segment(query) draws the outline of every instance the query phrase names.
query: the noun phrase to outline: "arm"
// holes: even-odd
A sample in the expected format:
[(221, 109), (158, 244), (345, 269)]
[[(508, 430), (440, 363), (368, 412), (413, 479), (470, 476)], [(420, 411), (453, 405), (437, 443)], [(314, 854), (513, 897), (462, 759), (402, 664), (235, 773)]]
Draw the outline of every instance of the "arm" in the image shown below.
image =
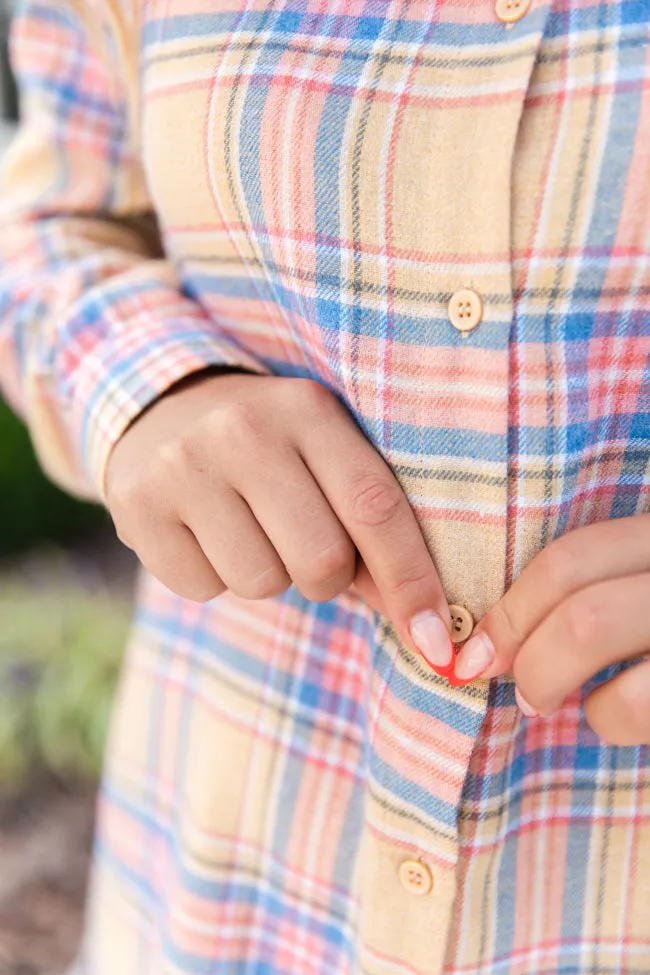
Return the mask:
[[(14, 59), (23, 99), (23, 126), (0, 183), (0, 375), (5, 391), (27, 419), (44, 467), (67, 488), (105, 497), (121, 537), (135, 549), (143, 564), (175, 592), (193, 599), (209, 599), (226, 588), (246, 599), (277, 595), (294, 582), (309, 599), (329, 599), (346, 590), (357, 575), (356, 550), (362, 556), (366, 592), (376, 592), (401, 633), (446, 667), (452, 655), (448, 608), (436, 571), (410, 506), (394, 476), (334, 396), (316, 381), (254, 376), (204, 377), (188, 384), (179, 381), (214, 366), (233, 366), (246, 371), (266, 371), (183, 294), (173, 267), (162, 255), (133, 133), (135, 81), (130, 84), (125, 42), (137, 32), (110, 19), (117, 57), (103, 59), (102, 22), (87, 23), (91, 0), (26, 0), (14, 33)], [(126, 0), (94, 0), (108, 14)], [(122, 76), (132, 92), (117, 89)]]
[[(0, 380), (5, 396), (26, 419), (43, 466), (63, 486), (84, 496), (103, 495), (105, 469), (111, 449), (136, 416), (179, 380), (208, 366), (227, 365), (264, 373), (263, 366), (220, 332), (199, 306), (183, 295), (173, 266), (164, 258), (134, 138), (133, 101), (119, 79), (129, 75), (117, 54), (112, 74), (110, 54), (97, 50), (105, 25), (89, 3), (78, 5), (75, 0), (25, 0), (13, 28), (12, 55), (21, 93), (23, 123), (0, 176)], [(84, 20), (72, 7), (87, 10)]]

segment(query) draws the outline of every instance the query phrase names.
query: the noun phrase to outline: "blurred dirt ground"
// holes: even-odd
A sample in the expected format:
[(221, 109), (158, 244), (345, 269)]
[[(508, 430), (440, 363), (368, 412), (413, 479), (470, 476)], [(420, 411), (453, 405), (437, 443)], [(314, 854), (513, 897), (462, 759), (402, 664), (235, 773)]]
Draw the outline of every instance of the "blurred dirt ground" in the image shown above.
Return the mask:
[[(28, 791), (7, 799), (0, 793), (0, 975), (62, 975), (76, 954), (82, 928), (87, 876), (92, 840), (95, 797), (92, 791), (68, 791), (44, 775), (30, 784)], [(80, 570), (91, 577), (108, 575), (110, 585), (129, 589), (134, 569), (110, 537), (107, 543), (76, 553)], [(38, 554), (25, 561), (26, 586), (38, 588), (42, 579), (29, 578), (36, 566), (38, 577), (43, 574), (43, 563)], [(13, 135), (15, 127), (0, 118), (0, 156)], [(0, 0), (0, 11), (6, 6), (6, 0)]]
[(80, 940), (88, 867), (91, 849), (95, 799), (92, 793), (68, 794), (53, 782), (39, 782), (32, 785), (29, 793), (10, 800), (0, 800), (0, 975), (60, 975), (73, 960)]
[[(0, 975), (63, 975), (77, 954), (82, 930), (88, 871), (91, 853), (96, 794), (95, 787), (60, 779), (44, 767), (28, 777), (28, 786), (10, 794), (0, 786)], [(134, 582), (135, 560), (116, 540), (111, 529), (66, 553), (70, 565), (63, 574), (60, 561), (52, 561), (48, 553), (33, 553), (11, 566), (12, 578), (18, 573), (26, 590), (35, 596), (37, 607), (39, 593), (61, 583), (61, 576), (72, 573), (72, 578), (91, 591), (108, 589), (119, 596), (131, 594)], [(3, 583), (4, 566), (0, 564), (0, 587)]]

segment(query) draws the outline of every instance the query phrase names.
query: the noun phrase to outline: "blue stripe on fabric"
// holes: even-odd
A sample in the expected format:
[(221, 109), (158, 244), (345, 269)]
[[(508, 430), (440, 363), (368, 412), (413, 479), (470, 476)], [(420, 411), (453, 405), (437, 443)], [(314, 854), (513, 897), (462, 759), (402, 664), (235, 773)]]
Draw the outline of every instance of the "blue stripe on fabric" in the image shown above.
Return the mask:
[[(561, 456), (562, 463), (565, 467), (571, 463), (572, 458), (580, 458), (586, 443), (600, 444), (603, 448), (607, 447), (609, 438), (602, 440), (600, 434), (601, 420), (597, 418), (586, 422), (574, 422), (566, 426), (566, 447)], [(650, 416), (645, 413), (606, 417), (616, 423), (620, 430), (622, 421), (629, 422), (629, 429), (620, 435), (621, 440), (626, 439), (625, 444), (610, 441), (610, 445), (621, 449), (649, 447), (646, 440)], [(547, 427), (537, 427), (521, 426), (519, 430), (522, 447), (521, 453), (547, 457), (544, 439)], [(626, 443), (628, 435), (631, 442)]]
[[(506, 834), (499, 853), (499, 861), (495, 881), (501, 909), (493, 913), (494, 943), (502, 955), (509, 956), (514, 942), (514, 921), (517, 917), (518, 873), (517, 856), (521, 848), (519, 837), (512, 825), (512, 816), (520, 820), (522, 796), (520, 792), (509, 789), (510, 765), (506, 764), (500, 768), (500, 773), (487, 778), (470, 771), (463, 790), (463, 797), (468, 797), (471, 803), (481, 810), (489, 808), (488, 801), (493, 787), (499, 803), (508, 794), (508, 815), (502, 827)], [(516, 708), (515, 684), (501, 679), (490, 682), (488, 709)], [(488, 918), (482, 918), (483, 935)], [(515, 748), (521, 738), (515, 736)]]
[[(309, 653), (300, 672), (295, 675), (297, 696), (304, 704), (305, 692), (309, 704), (327, 712), (339, 714), (349, 726), (351, 722), (360, 728), (359, 766), (347, 800), (344, 825), (339, 840), (332, 880), (336, 886), (347, 890), (351, 881), (363, 823), (364, 799), (364, 783), (363, 764), (366, 759), (363, 734), (366, 724), (366, 711), (355, 699), (350, 699), (350, 708), (346, 711), (335, 705), (334, 696), (323, 688), (323, 673), (327, 663), (332, 627), (337, 627), (371, 646), (374, 633), (374, 622), (363, 615), (345, 610), (334, 603), (319, 604), (316, 614), (310, 613), (311, 604), (301, 598), (301, 613), (311, 615), (312, 636), (310, 642), (313, 649), (324, 648), (323, 654)], [(297, 801), (303, 785), (305, 758), (289, 755), (285, 761), (277, 804), (279, 809), (287, 810), (286, 815), (277, 818), (271, 844), (277, 859), (285, 858), (294, 830), (292, 812), (297, 809)], [(309, 744), (314, 728), (303, 724), (293, 725), (291, 734), (293, 742), (302, 741), (305, 756), (310, 754)], [(345, 705), (345, 698), (339, 700)]]
[[(597, 308), (605, 282), (605, 277), (610, 267), (610, 257), (606, 261), (581, 268), (581, 273), (576, 285), (571, 291), (570, 297), (573, 307), (571, 311), (559, 311), (553, 308), (539, 315), (528, 313), (519, 317), (518, 322), (522, 343), (542, 341), (546, 322), (550, 322), (554, 334), (559, 334), (570, 355), (574, 344), (586, 342), (595, 336), (619, 333), (622, 319), (621, 311), (602, 311)], [(636, 310), (634, 314), (642, 314), (641, 310)], [(526, 296), (521, 297), (524, 301)]]
[(389, 764), (379, 757), (376, 751), (373, 751), (370, 758), (370, 772), (377, 782), (393, 796), (409, 805), (417, 808), (432, 819), (446, 826), (451, 830), (456, 830), (458, 809), (454, 803), (447, 802), (436, 796), (425, 788), (402, 776), (396, 767)]
[[(421, 458), (425, 456), (444, 458), (498, 462), (503, 460), (505, 437), (474, 430), (433, 427), (423, 428), (405, 424), (391, 423), (391, 444), (393, 449)], [(637, 412), (629, 417), (629, 442), (624, 446), (631, 459), (626, 475), (627, 483), (637, 483), (639, 476), (643, 476), (643, 459), (638, 452), (648, 448), (650, 441), (650, 407), (648, 412)], [(179, 321), (176, 329), (171, 329), (159, 340), (166, 345), (177, 345), (190, 352), (194, 350), (205, 359), (206, 363), (224, 361), (217, 344), (218, 335), (213, 336), (208, 332), (190, 335)], [(570, 465), (573, 456), (578, 461), (586, 443), (601, 443), (600, 420), (594, 419), (586, 422), (568, 424), (564, 430), (565, 444), (563, 464)], [(119, 362), (111, 363), (110, 384), (120, 383), (126, 392), (142, 400), (144, 396), (142, 378), (137, 373), (138, 354)], [(519, 437), (522, 452), (540, 457), (547, 456), (547, 428), (520, 426)], [(88, 433), (88, 427), (95, 415), (96, 404), (106, 395), (105, 383), (97, 386), (89, 396), (84, 415), (82, 435), (85, 443)], [(374, 440), (371, 420), (360, 416), (359, 419), (370, 438)], [(307, 372), (286, 366), (282, 374), (309, 376)], [(92, 316), (86, 308), (80, 317), (87, 317), (86, 325), (92, 325)], [(615, 420), (620, 428), (625, 416), (618, 415)], [(78, 331), (77, 320), (69, 335), (74, 335)], [(150, 345), (146, 350), (146, 355), (152, 354)]]
[(141, 896), (147, 899), (150, 912), (152, 904), (160, 905), (161, 897), (159, 892), (146, 878), (132, 870), (115, 852), (112, 846), (103, 841), (100, 834), (94, 841), (94, 854), (96, 859), (100, 860), (103, 865), (122, 881), (139, 892)]
[[(594, 310), (595, 299), (587, 300), (587, 308), (579, 308), (581, 293), (598, 294), (606, 284), (609, 263), (589, 264), (580, 262), (573, 295), (574, 312), (559, 321), (563, 326), (559, 335), (565, 346), (570, 374), (569, 413), (572, 421), (566, 428), (566, 450), (569, 456), (595, 445), (625, 444), (622, 464), (611, 512), (613, 517), (634, 513), (636, 501), (628, 486), (643, 479), (645, 463), (639, 452), (644, 433), (635, 434), (635, 427), (647, 427), (647, 416), (640, 412), (640, 420), (633, 416), (630, 409), (613, 414), (616, 404), (613, 399), (610, 409), (597, 419), (589, 420), (590, 398), (588, 384), (593, 381), (589, 341), (600, 336), (615, 337), (630, 341), (642, 326), (638, 314), (626, 316), (619, 309), (606, 315)], [(611, 53), (595, 55), (615, 73), (606, 142), (602, 150), (603, 163), (593, 197), (593, 208), (584, 247), (610, 254), (617, 241), (620, 215), (629, 181), (629, 170), (632, 158), (629, 149), (635, 142), (642, 102), (641, 85), (620, 87), (624, 80), (642, 75), (645, 69), (645, 51), (637, 48), (616, 51), (614, 46)], [(644, 5), (646, 23), (649, 11), (647, 1), (641, 4), (634, 0), (624, 0), (615, 4), (602, 4), (572, 10), (568, 25), (572, 31), (594, 28), (599, 34), (613, 30), (615, 38), (639, 16)], [(567, 504), (559, 513), (554, 532), (558, 536), (567, 530), (572, 508)], [(578, 486), (581, 472), (577, 469), (566, 478), (564, 490), (569, 497)], [(576, 347), (575, 338), (585, 341)], [(579, 387), (579, 396), (570, 395)]]
[(475, 708), (464, 705), (462, 698), (456, 697), (448, 699), (437, 692), (437, 686), (433, 681), (429, 687), (416, 683), (394, 666), (394, 661), (382, 644), (377, 644), (375, 652), (374, 669), (384, 683), (389, 684), (391, 693), (400, 701), (413, 710), (421, 713), (424, 719), (429, 716), (434, 716), (438, 720), (461, 734), (472, 737), (477, 734), (484, 716), (477, 713)]
[[(277, 301), (277, 304), (286, 309), (291, 308), (291, 294), (279, 279), (273, 279), (256, 272), (250, 276), (189, 274), (186, 279), (186, 287), (198, 295), (212, 294), (234, 298), (259, 300), (265, 302)], [(246, 201), (253, 211), (259, 211), (261, 204), (261, 197), (257, 194), (249, 193)], [(253, 158), (246, 158), (244, 163), (256, 168), (255, 153), (250, 154), (244, 145), (241, 150), (244, 156), (252, 156)], [(265, 234), (255, 232), (254, 236), (258, 246), (264, 246)]]
[[(61, 150), (58, 155), (58, 172), (56, 181), (48, 190), (54, 197), (69, 184), (68, 146), (64, 143), (71, 110), (82, 110), (87, 114), (92, 113), (102, 119), (110, 122), (111, 128), (104, 143), (106, 161), (111, 173), (116, 172), (123, 150), (126, 133), (126, 121), (122, 105), (117, 107), (108, 100), (97, 96), (79, 84), (87, 56), (86, 37), (77, 17), (64, 10), (36, 4), (29, 9), (29, 16), (45, 23), (61, 28), (67, 32), (75, 47), (66, 66), (66, 75), (61, 77), (37, 72), (19, 71), (19, 87), (27, 93), (31, 89), (36, 89), (51, 96), (55, 101), (57, 128)], [(118, 192), (118, 184), (109, 180), (103, 198), (97, 201), (97, 210), (110, 209)]]
[[(582, 278), (570, 295), (575, 307), (571, 312), (553, 311), (536, 315), (528, 313), (518, 319), (523, 343), (542, 341), (545, 323), (550, 321), (553, 331), (560, 331), (570, 356), (573, 344), (588, 341), (596, 335), (620, 332), (621, 312), (607, 312), (596, 309), (609, 265), (608, 260), (588, 260), (587, 280)], [(324, 332), (333, 332), (332, 343), (349, 327), (350, 310), (332, 292), (331, 280), (341, 276), (340, 249), (332, 247), (331, 240), (340, 233), (335, 208), (327, 190), (326, 170), (329, 165), (337, 164), (337, 160), (323, 149), (317, 156), (316, 252), (317, 256), (315, 323)], [(488, 322), (463, 338), (449, 323), (446, 308), (437, 303), (432, 305), (429, 318), (395, 314), (390, 337), (402, 344), (466, 348), (470, 341), (475, 348), (502, 350), (507, 344), (510, 321)], [(280, 274), (270, 269), (266, 275), (258, 272), (253, 277), (186, 272), (185, 287), (190, 296), (211, 294), (235, 298), (273, 300), (286, 311), (294, 311), (304, 296), (281, 280)], [(359, 334), (378, 339), (384, 336), (386, 325), (386, 310), (363, 307)], [(265, 244), (264, 228), (258, 226), (254, 235), (258, 243)], [(341, 130), (329, 132), (325, 138), (331, 143), (342, 136)], [(644, 313), (638, 310), (629, 316), (633, 325)], [(385, 300), (386, 295), (377, 295), (374, 300)], [(319, 240), (328, 240), (326, 245), (319, 247)], [(329, 282), (324, 286), (320, 285), (324, 277)], [(342, 113), (334, 113), (339, 120)]]
[[(331, 114), (324, 109), (323, 115), (332, 127), (323, 138), (327, 140), (329, 148), (318, 149), (316, 157), (316, 205), (315, 210), (316, 232), (316, 272), (315, 281), (316, 299), (313, 305), (315, 324), (322, 331), (325, 345), (333, 351), (338, 348), (341, 332), (350, 330), (353, 307), (343, 302), (332, 293), (332, 280), (343, 280), (341, 249), (332, 247), (331, 240), (339, 235), (337, 189), (327, 177), (327, 168), (339, 165), (335, 147), (342, 139), (344, 124), (344, 112), (333, 110)], [(510, 321), (492, 322), (464, 337), (449, 322), (446, 307), (437, 303), (432, 304), (429, 317), (414, 318), (397, 313), (391, 320), (391, 339), (402, 344), (466, 348), (469, 342), (475, 347), (501, 351), (507, 344)], [(305, 299), (299, 288), (288, 286), (271, 266), (266, 268), (266, 274), (256, 271), (255, 276), (225, 275), (186, 271), (185, 286), (189, 294), (225, 296), (237, 299), (275, 301), (284, 311), (301, 313)], [(359, 308), (355, 333), (382, 339), (386, 330), (386, 313), (384, 308), (376, 309), (367, 306)], [(257, 244), (272, 262), (272, 252), (262, 227), (258, 225), (254, 231)], [(246, 201), (252, 209), (260, 211), (256, 196), (251, 195)], [(383, 303), (387, 296), (379, 294), (368, 299)], [(327, 240), (328, 244), (320, 245), (320, 240)]]
[[(640, 407), (642, 402), (645, 401), (645, 410), (638, 408), (632, 417), (629, 431), (630, 443), (629, 447), (635, 442), (640, 446), (645, 446), (650, 449), (650, 367), (644, 375), (644, 382), (646, 391), (641, 402), (636, 405)], [(650, 329), (650, 316), (647, 323)]]
[[(208, 37), (212, 43), (218, 43), (215, 35), (236, 33), (258, 35), (262, 30), (266, 11), (249, 11), (242, 18), (240, 11), (218, 13), (166, 16), (162, 38), (158, 19), (153, 19), (144, 26), (143, 37), (145, 45), (195, 37)], [(370, 53), (380, 27), (377, 21), (390, 25), (391, 39), (397, 43), (417, 43), (422, 31), (422, 21), (418, 19), (396, 19), (352, 16), (341, 13), (336, 16), (337, 31), (328, 36), (344, 39), (351, 39), (358, 50), (365, 46)], [(436, 23), (433, 41), (437, 44), (452, 47), (501, 45), (505, 44), (503, 24), (496, 22), (481, 24)], [(288, 12), (276, 18), (270, 36), (309, 36), (320, 37), (323, 32), (323, 20), (329, 16), (296, 19), (297, 15)], [(536, 34), (540, 29), (542, 13), (546, 16), (545, 12), (533, 10), (528, 17), (523, 19), (508, 36), (508, 40), (518, 39), (524, 34)]]
[(351, 889), (358, 857), (365, 818), (365, 784), (367, 780), (367, 770), (365, 766), (359, 777), (359, 782), (355, 784), (351, 797), (347, 805), (345, 817), (337, 839), (336, 855), (333, 868), (332, 879), (334, 884), (345, 889)]
[[(341, 611), (334, 602), (319, 604), (316, 613), (310, 613), (311, 604), (301, 598), (301, 612), (310, 616), (311, 628), (310, 651), (305, 657), (297, 656), (293, 690), (286, 696), (320, 712), (340, 715), (348, 724), (353, 723), (360, 728), (359, 761), (363, 761), (363, 732), (365, 728), (365, 712), (354, 699), (342, 697), (324, 687), (323, 673), (327, 666), (332, 629), (336, 627), (352, 634), (356, 632), (366, 641), (372, 640), (373, 628), (365, 617)], [(285, 760), (277, 804), (279, 808), (287, 811), (286, 815), (277, 818), (271, 844), (277, 859), (285, 859), (294, 829), (292, 811), (296, 809), (300, 792), (302, 788), (306, 757), (311, 753), (310, 744), (316, 725), (299, 722), (291, 727), (291, 738), (294, 744), (302, 743), (302, 755), (288, 754)], [(356, 806), (362, 805), (362, 771), (359, 767), (352, 785), (352, 795), (349, 800), (353, 802), (356, 794)], [(356, 832), (348, 838), (353, 845), (348, 851), (349, 855), (355, 854), (360, 833)], [(351, 866), (349, 860), (344, 878), (337, 882), (343, 887), (349, 883)], [(352, 819), (360, 829), (359, 817), (353, 814)], [(351, 703), (349, 709), (344, 711), (346, 699)]]
[[(566, 770), (575, 773), (575, 785), (593, 783), (593, 772), (599, 768), (601, 744), (597, 743), (591, 746), (585, 744), (547, 747), (529, 750), (517, 754), (502, 773), (476, 775), (469, 772), (466, 788), (471, 796), (476, 799), (478, 791), (483, 799), (495, 799), (506, 792), (511, 796), (519, 795), (531, 777), (543, 771)], [(520, 826), (519, 817), (514, 810), (509, 816), (509, 822), (514, 827)], [(631, 772), (635, 769), (634, 757), (630, 756), (628, 768)]]
[[(238, 880), (231, 884), (207, 880), (189, 872), (180, 860), (176, 859), (177, 877), (184, 889), (212, 903), (237, 903), (263, 908), (272, 920), (291, 925), (294, 931), (303, 930), (340, 951), (351, 950), (350, 937), (344, 932), (342, 921), (334, 920), (327, 922), (307, 913), (303, 907), (295, 907), (293, 900), (283, 899), (280, 892), (263, 890), (258, 886)], [(150, 904), (160, 904), (160, 899), (147, 880), (133, 871), (113, 851), (106, 843), (99, 839), (95, 843), (95, 851), (105, 868), (147, 898)], [(184, 971), (209, 975), (217, 971), (214, 958), (183, 952), (167, 939), (164, 952), (167, 959), (179, 965)]]
[[(629, 443), (626, 444), (619, 480), (610, 513), (612, 518), (633, 516), (639, 513), (640, 492), (638, 488), (646, 483), (648, 460), (650, 453), (650, 362), (641, 385), (641, 393), (637, 411), (632, 418), (630, 425)], [(646, 326), (650, 332), (650, 317)]]
[[(46, 23), (66, 28), (68, 30), (72, 27), (78, 31), (78, 23), (68, 10), (62, 6), (57, 8), (49, 5), (44, 5), (37, 2), (31, 2), (28, 9), (29, 17), (41, 23)], [(17, 15), (24, 15), (27, 7), (27, 0), (19, 0), (17, 7)]]
[[(261, 162), (262, 129), (266, 115), (266, 103), (284, 53), (283, 47), (264, 46), (252, 48), (243, 55), (240, 68), (247, 76), (245, 96), (240, 118), (246, 121), (236, 130), (236, 118), (232, 121), (231, 139), (238, 139), (238, 171), (233, 174), (233, 179), (244, 194), (245, 206), (242, 221), (253, 228), (246, 236), (256, 239), (254, 250), (260, 250), (262, 263), (267, 264), (274, 259), (273, 247), (267, 229), (267, 215), (262, 189)], [(279, 275), (265, 276), (253, 271), (246, 277), (236, 278), (230, 277), (217, 279), (219, 293), (235, 297), (249, 297), (262, 302), (267, 302), (294, 312), (295, 297), (284, 285)], [(295, 33), (296, 16), (268, 8), (256, 18), (257, 31), (271, 34), (284, 23), (289, 33)], [(233, 27), (237, 31), (244, 31), (250, 14), (238, 12)], [(233, 88), (229, 96), (234, 102), (237, 97)], [(232, 193), (238, 207), (237, 189)]]
[[(176, 944), (167, 941), (164, 952), (166, 960), (174, 965), (174, 970), (189, 975), (287, 975), (286, 962), (282, 956), (282, 950), (278, 945), (278, 933), (276, 919), (277, 911), (268, 911), (268, 905), (264, 899), (261, 904), (262, 910), (267, 909), (271, 923), (263, 916), (255, 923), (260, 925), (261, 930), (256, 932), (252, 948), (246, 949), (246, 957), (239, 960), (211, 959), (182, 951)], [(343, 944), (328, 940), (323, 940), (320, 947), (323, 953), (323, 962), (327, 964), (328, 949), (337, 951), (330, 967), (318, 969), (327, 972), (347, 971), (354, 953), (350, 940), (347, 936)], [(295, 928), (294, 936), (299, 940), (301, 931), (308, 931), (308, 937), (313, 937), (314, 933), (309, 925), (302, 923)], [(282, 960), (278, 962), (264, 960), (257, 955), (268, 955), (274, 960), (279, 954)], [(260, 904), (255, 902), (259, 910)]]
[(391, 422), (391, 449), (420, 458), (427, 456), (438, 459), (439, 469), (444, 475), (444, 467), (440, 462), (443, 458), (484, 461), (488, 463), (500, 463), (505, 461), (505, 435), (488, 434), (477, 430), (430, 427), (419, 427)]
[[(342, 151), (347, 150), (344, 137), (350, 113), (355, 110), (353, 101), (338, 87), (342, 83), (356, 88), (364, 70), (364, 61), (358, 57), (352, 57), (349, 46), (343, 53), (332, 80), (332, 91), (324, 101), (317, 130), (314, 152), (314, 221), (315, 243), (315, 319), (322, 331), (322, 339), (332, 361), (340, 369), (340, 337), (337, 325), (332, 329), (323, 311), (324, 294), (336, 294), (337, 284), (345, 282), (344, 255), (341, 248), (332, 244), (340, 240), (341, 234), (340, 215), (346, 211), (348, 203), (341, 204), (341, 181), (332, 174), (338, 174), (346, 163), (341, 158)], [(350, 316), (350, 309), (341, 307), (340, 293), (336, 318), (337, 323), (341, 316)], [(336, 25), (327, 20), (326, 27), (329, 36), (337, 35)]]
[[(604, 150), (599, 182), (594, 198), (594, 208), (585, 243), (586, 247), (612, 249), (616, 243), (624, 198), (629, 184), (629, 170), (633, 157), (629, 147), (634, 145), (639, 123), (643, 92), (641, 87), (620, 91), (614, 86), (606, 143)], [(624, 73), (622, 68), (631, 69), (641, 78), (644, 73), (647, 52), (640, 48), (625, 52), (626, 63), (616, 69), (616, 81), (620, 82)], [(607, 8), (622, 16), (625, 11), (625, 5), (615, 4)], [(604, 285), (607, 264), (600, 267), (600, 277)], [(583, 278), (582, 272), (576, 282), (576, 288), (579, 293)], [(610, 67), (613, 54), (608, 54), (606, 64)], [(646, 3), (646, 21), (650, 13), (650, 5)], [(617, 315), (619, 319), (621, 313), (619, 308)]]
[[(605, 4), (595, 2), (593, 5), (573, 8), (568, 6), (551, 12), (545, 33), (547, 37), (553, 38), (570, 34), (576, 36), (584, 32), (602, 29), (602, 15)], [(649, 12), (647, 0), (617, 0), (617, 4), (607, 4), (611, 8), (616, 8), (616, 21), (623, 27), (634, 25), (646, 27), (648, 22)]]
[[(562, 917), (561, 938), (569, 940), (584, 931), (584, 917), (589, 901), (584, 894), (592, 861), (593, 832), (594, 828), (593, 817), (595, 807), (597, 810), (597, 792), (605, 785), (606, 777), (594, 770), (588, 780), (583, 780), (583, 788), (579, 789), (573, 788), (571, 802), (571, 828), (567, 831), (566, 842), (566, 860), (567, 868), (564, 872), (564, 883), (562, 893)], [(608, 763), (607, 756), (602, 754), (608, 749), (601, 749), (599, 765), (601, 771)], [(585, 791), (585, 785), (590, 787)]]
[(80, 109), (93, 112), (102, 119), (115, 119), (115, 107), (111, 102), (77, 87), (74, 80), (62, 80), (58, 78), (48, 78), (37, 72), (24, 72), (20, 73), (21, 87), (37, 89), (50, 95), (56, 96), (60, 103), (58, 110), (62, 107)]
[[(302, 906), (296, 907), (293, 897), (284, 899), (280, 891), (263, 889), (264, 879), (258, 885), (253, 881), (247, 882), (242, 878), (238, 878), (231, 884), (216, 880), (211, 880), (204, 876), (189, 872), (183, 864), (176, 861), (178, 877), (183, 889), (211, 903), (233, 903), (255, 905), (267, 911), (269, 915), (279, 920), (282, 924), (296, 931), (305, 930), (326, 942), (337, 947), (345, 946), (347, 939), (342, 929), (342, 921), (322, 921), (313, 915), (307, 914)], [(214, 959), (207, 958), (205, 963), (214, 966)]]
[[(105, 802), (124, 813), (128, 819), (141, 826), (151, 835), (166, 842), (172, 854), (182, 853), (182, 845), (174, 830), (162, 825), (153, 815), (141, 806), (135, 806), (130, 802), (105, 777), (101, 791)], [(211, 891), (223, 891), (224, 883), (199, 877), (182, 867), (185, 888), (195, 894), (211, 898)], [(116, 856), (111, 847), (106, 852), (114, 861), (124, 878), (144, 890), (151, 900), (157, 900), (156, 891), (151, 887), (146, 879), (140, 877)], [(328, 894), (330, 906), (343, 920), (348, 910), (350, 897), (349, 888), (336, 886), (333, 881)], [(285, 876), (285, 858), (270, 859), (270, 864), (264, 875), (264, 882), (276, 883), (275, 878), (282, 880)], [(100, 830), (96, 841), (99, 848), (104, 848)]]
[[(358, 713), (359, 706), (355, 699), (307, 681), (301, 681), (294, 672), (274, 667), (245, 653), (240, 646), (236, 646), (216, 637), (209, 630), (209, 623), (205, 626), (195, 624), (186, 626), (178, 625), (176, 638), (190, 640), (197, 653), (203, 650), (216, 657), (231, 670), (244, 676), (258, 685), (271, 687), (285, 699), (287, 706), (296, 708), (296, 718), (311, 722), (318, 714), (345, 715), (348, 720), (350, 715)], [(151, 627), (162, 633), (166, 633), (170, 620), (170, 614), (160, 614), (142, 605), (136, 616), (137, 624)], [(291, 590), (276, 599), (290, 602)], [(309, 604), (316, 606), (316, 613), (324, 604)]]

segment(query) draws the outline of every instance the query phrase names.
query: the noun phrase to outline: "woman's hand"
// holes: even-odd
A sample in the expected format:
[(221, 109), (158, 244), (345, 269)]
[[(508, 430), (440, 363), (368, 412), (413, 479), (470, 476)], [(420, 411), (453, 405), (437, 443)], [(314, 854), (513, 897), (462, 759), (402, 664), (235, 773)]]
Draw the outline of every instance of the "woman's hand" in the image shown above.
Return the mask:
[(436, 571), (411, 508), (392, 472), (333, 394), (315, 381), (236, 374), (201, 375), (169, 392), (136, 421), (114, 448), (109, 462), (106, 485), (107, 502), (121, 540), (136, 552), (145, 567), (171, 590), (192, 600), (205, 601), (228, 589), (247, 599), (272, 598), (293, 584), (310, 600), (327, 601), (356, 583), (359, 591), (389, 616), (402, 638), (416, 644), (434, 667), (447, 668), (453, 659), (448, 606)]
[[(593, 524), (570, 532), (554, 541), (531, 561), (499, 603), (484, 617), (456, 660), (456, 677), (465, 682), (481, 674), (489, 678), (510, 671), (514, 675), (520, 707), (527, 716), (552, 715), (570, 694), (608, 665), (650, 653), (650, 513)], [(650, 659), (624, 671), (591, 693), (584, 705), (588, 722), (600, 737), (612, 744), (629, 745), (650, 744)]]

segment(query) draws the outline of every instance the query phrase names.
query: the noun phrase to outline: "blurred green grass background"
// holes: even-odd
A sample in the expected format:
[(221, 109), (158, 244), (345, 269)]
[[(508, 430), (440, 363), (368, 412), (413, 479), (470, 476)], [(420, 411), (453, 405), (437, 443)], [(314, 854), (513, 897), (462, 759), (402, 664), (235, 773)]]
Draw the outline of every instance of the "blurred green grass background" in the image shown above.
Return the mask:
[(65, 543), (98, 528), (106, 517), (98, 507), (76, 502), (58, 489), (41, 474), (25, 428), (4, 403), (0, 402), (0, 514), (3, 526), (0, 535), (0, 559), (45, 543)]
[[(0, 710), (0, 795), (15, 794), (43, 773), (70, 787), (93, 785), (99, 773), (109, 717), (130, 612), (128, 590), (131, 569), (115, 574), (115, 542), (104, 509), (77, 502), (60, 491), (41, 474), (26, 430), (0, 400)], [(112, 579), (106, 563), (112, 563)]]
[[(134, 562), (116, 540), (104, 509), (77, 502), (57, 489), (40, 471), (26, 429), (0, 399), (0, 799), (17, 795), (31, 784), (48, 777), (65, 786), (91, 788), (97, 780), (130, 612), (130, 593)], [(0, 0), (0, 157), (13, 136), (18, 113), (18, 102), (9, 64), (6, 38), (15, 0)]]

